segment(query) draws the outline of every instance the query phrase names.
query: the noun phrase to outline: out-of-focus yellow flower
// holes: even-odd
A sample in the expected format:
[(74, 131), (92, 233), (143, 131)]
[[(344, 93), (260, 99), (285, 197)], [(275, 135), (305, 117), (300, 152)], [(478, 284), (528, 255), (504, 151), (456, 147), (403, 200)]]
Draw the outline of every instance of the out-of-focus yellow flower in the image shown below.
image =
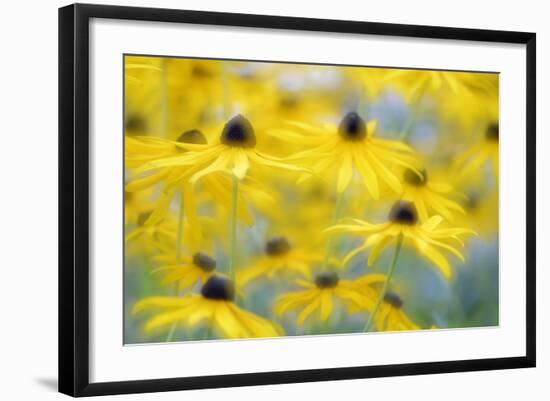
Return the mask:
[[(196, 225), (196, 211), (197, 205), (194, 185), (188, 181), (189, 176), (196, 171), (193, 166), (170, 166), (159, 169), (151, 174), (141, 175), (131, 180), (126, 187), (126, 191), (133, 192), (140, 191), (164, 181), (164, 185), (152, 214), (147, 222), (153, 224), (157, 223), (165, 217), (172, 200), (180, 190), (183, 194), (185, 214), (187, 219)], [(126, 138), (126, 164), (138, 168), (148, 163), (164, 158), (177, 156), (187, 151), (177, 146), (178, 143), (195, 144), (206, 144), (206, 139), (200, 130), (191, 130), (185, 132), (175, 141), (152, 137), (142, 137)], [(273, 209), (274, 201), (273, 196), (265, 191), (265, 187), (262, 183), (250, 176), (246, 176), (242, 184), (237, 205), (237, 217), (248, 225), (252, 224), (253, 218), (246, 205), (245, 198), (249, 199), (262, 210), (268, 210)], [(211, 175), (204, 178), (201, 183), (204, 188), (218, 203), (223, 208), (227, 209), (231, 196), (231, 181), (228, 176), (218, 175)]]
[[(444, 93), (435, 97), (435, 102), (439, 116), (442, 120), (459, 126), (458, 134), (463, 136), (468, 137), (474, 128), (482, 121), (493, 121), (498, 120), (499, 108), (498, 74), (488, 78), (494, 81), (494, 88), (484, 93), (462, 92), (458, 94), (452, 94)], [(456, 147), (456, 137), (453, 135), (453, 141)]]
[(321, 262), (324, 254), (307, 249), (294, 248), (286, 238), (281, 236), (272, 238), (266, 242), (265, 249), (265, 254), (256, 259), (251, 266), (242, 269), (238, 271), (236, 280), (239, 285), (245, 285), (249, 282), (256, 279), (273, 279), (278, 276), (288, 277), (296, 274), (307, 279), (311, 279), (311, 264), (314, 262)]
[(376, 286), (386, 281), (387, 277), (386, 274), (378, 273), (369, 273), (352, 280), (352, 284), (357, 291), (363, 295), (363, 303), (360, 308), (358, 306), (357, 310), (365, 308), (371, 312), (376, 300), (378, 292)]
[(349, 308), (356, 308), (364, 304), (363, 296), (356, 288), (352, 282), (348, 280), (341, 280), (335, 271), (318, 273), (315, 278), (314, 282), (310, 282), (302, 280), (297, 280), (296, 283), (305, 289), (280, 295), (276, 300), (274, 308), (276, 314), (281, 315), (290, 310), (301, 309), (297, 319), (297, 324), (301, 326), (309, 316), (317, 310), (319, 311), (319, 319), (324, 322), (329, 318), (336, 302), (342, 302)]
[(152, 273), (161, 273), (163, 277), (161, 281), (162, 286), (176, 283), (178, 291), (186, 289), (200, 282), (204, 284), (214, 273), (216, 266), (216, 260), (206, 254), (198, 252), (191, 256), (182, 256), (180, 263), (171, 265), (162, 266), (153, 270)]
[(460, 225), (474, 230), (482, 236), (488, 237), (497, 234), (499, 229), (499, 212), (498, 191), (496, 190), (489, 192), (482, 190), (468, 189), (462, 203), (463, 206), (466, 211), (466, 214), (458, 217), (456, 223)]
[(148, 213), (154, 208), (154, 204), (151, 200), (152, 192), (150, 191), (142, 191), (138, 193), (125, 192), (124, 200), (125, 206), (124, 212), (125, 220), (125, 224), (129, 224), (132, 223), (137, 224), (139, 216), (143, 213)]
[(143, 171), (161, 169), (167, 167), (189, 167), (185, 173), (178, 177), (171, 177), (167, 182), (179, 181), (188, 178), (190, 183), (196, 183), (203, 177), (216, 173), (224, 173), (229, 174), (241, 180), (246, 176), (250, 166), (255, 165), (293, 171), (308, 171), (302, 168), (286, 163), (279, 159), (258, 151), (255, 147), (256, 143), (256, 136), (252, 125), (243, 115), (237, 115), (225, 124), (218, 143), (210, 144), (199, 144), (177, 143), (178, 147), (189, 151), (179, 155), (158, 159), (144, 164), (139, 170)]
[(451, 184), (441, 181), (432, 181), (428, 174), (426, 169), (422, 169), (419, 173), (409, 169), (406, 169), (403, 176), (403, 193), (401, 197), (403, 200), (412, 202), (415, 206), (418, 213), (419, 217), (422, 222), (428, 220), (429, 216), (435, 214), (439, 215), (452, 222), (454, 217), (458, 213), (465, 214), (464, 209), (456, 202), (448, 198), (453, 194), (453, 188)]
[(149, 57), (133, 57), (125, 57), (125, 133), (127, 136), (138, 135), (146, 135), (152, 132), (158, 132), (161, 123), (160, 118), (159, 105), (161, 102), (161, 91), (158, 90), (162, 81), (163, 63), (161, 59)]
[(129, 245), (126, 252), (133, 253), (138, 250), (148, 254), (152, 254), (160, 250), (176, 246), (177, 230), (177, 224), (175, 220), (171, 218), (166, 219), (156, 224), (145, 225), (145, 223), (151, 214), (146, 212), (139, 215), (136, 227), (131, 230), (126, 236), (126, 241)]
[(492, 123), (487, 126), (484, 137), (478, 142), (464, 152), (458, 155), (455, 160), (455, 164), (458, 176), (457, 180), (466, 179), (472, 174), (475, 174), (485, 163), (490, 162), (494, 173), (497, 178), (499, 175), (499, 123)]
[(187, 327), (194, 327), (205, 323), (208, 328), (213, 328), (220, 337), (227, 338), (276, 337), (284, 334), (282, 328), (275, 323), (241, 308), (234, 303), (235, 289), (232, 281), (222, 275), (212, 275), (201, 288), (201, 294), (188, 294), (181, 297), (157, 296), (146, 298), (136, 303), (133, 309), (133, 314), (147, 310), (153, 310), (157, 313), (145, 323), (144, 330), (148, 333), (161, 329), (166, 329), (176, 323)]
[[(402, 185), (392, 168), (403, 167), (414, 169), (417, 161), (412, 148), (401, 142), (377, 138), (374, 135), (377, 121), (371, 121), (367, 124), (356, 112), (350, 112), (342, 120), (338, 126), (330, 125), (323, 127), (316, 127), (300, 122), (289, 122), (291, 128), (274, 130), (272, 134), (286, 139), (313, 145), (313, 148), (298, 153), (292, 156), (292, 160), (305, 160), (315, 174), (324, 175), (336, 174), (336, 191), (341, 194), (348, 186), (352, 180), (355, 171), (359, 173), (363, 183), (373, 198), (378, 199), (380, 194), (379, 181), (383, 181), (393, 190), (399, 194), (402, 190)], [(304, 175), (301, 179), (308, 179), (311, 175)]]
[(420, 330), (420, 326), (413, 322), (409, 316), (405, 312), (402, 308), (403, 304), (403, 301), (400, 296), (396, 293), (388, 291), (385, 295), (374, 318), (374, 325), (377, 331), (395, 331)]
[(383, 89), (389, 85), (385, 77), (393, 71), (387, 68), (361, 67), (343, 67), (344, 70), (352, 77), (360, 82), (363, 89), (369, 97), (374, 98), (380, 95)]
[(453, 271), (446, 257), (437, 248), (448, 251), (464, 262), (464, 256), (450, 243), (454, 242), (459, 246), (463, 246), (460, 235), (475, 234), (472, 230), (461, 228), (437, 228), (444, 219), (439, 216), (433, 216), (420, 225), (415, 205), (410, 202), (400, 201), (395, 204), (390, 212), (388, 222), (379, 224), (373, 224), (357, 219), (351, 219), (353, 224), (337, 224), (325, 230), (328, 234), (343, 233), (349, 233), (367, 237), (363, 244), (349, 253), (344, 260), (346, 264), (353, 256), (366, 249), (372, 247), (368, 259), (369, 266), (374, 263), (383, 249), (399, 237), (403, 235), (404, 243), (411, 246), (435, 265), (446, 279), (451, 279)]
[(451, 71), (437, 71), (405, 69), (395, 69), (386, 75), (385, 80), (389, 85), (393, 85), (403, 92), (407, 100), (410, 101), (417, 99), (419, 94), (439, 95), (443, 92), (448, 94), (457, 95), (463, 93), (486, 94), (491, 94), (498, 89), (498, 80), (495, 80), (494, 74), (487, 74)]
[[(382, 299), (373, 321), (377, 331), (390, 331), (417, 330), (421, 328), (411, 320), (402, 308), (403, 302), (398, 294), (391, 291), (387, 291)], [(354, 284), (364, 295), (364, 302), (361, 308), (353, 308), (353, 312), (363, 309), (372, 314), (375, 308), (376, 302), (380, 294), (380, 284), (384, 283), (387, 279), (386, 274), (371, 273), (354, 280)]]

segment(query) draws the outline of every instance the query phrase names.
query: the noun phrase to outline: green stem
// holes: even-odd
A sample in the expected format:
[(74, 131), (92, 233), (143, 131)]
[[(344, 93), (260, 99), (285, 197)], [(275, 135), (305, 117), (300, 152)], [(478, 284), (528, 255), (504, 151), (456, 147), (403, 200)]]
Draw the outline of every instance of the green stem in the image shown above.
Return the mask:
[(182, 249), (183, 234), (184, 228), (185, 213), (184, 206), (185, 206), (184, 201), (184, 192), (182, 188), (181, 192), (178, 216), (177, 234), (176, 241), (176, 264), (181, 263)]
[(237, 177), (233, 175), (232, 178), (231, 206), (229, 218), (229, 253), (228, 274), (233, 282), (235, 281), (235, 270), (236, 248), (236, 236), (237, 214), (238, 190), (239, 185), (239, 181)]
[[(184, 193), (182, 189), (180, 199), (180, 204), (178, 216), (178, 222), (176, 240), (175, 248), (176, 252), (176, 264), (181, 263), (182, 245), (184, 224)], [(174, 336), (177, 323), (178, 322), (174, 322), (171, 327), (166, 338), (165, 342), (171, 342)], [(174, 296), (178, 296), (178, 284), (177, 281), (174, 285)]]
[(425, 82), (421, 86), (412, 103), (412, 110), (409, 114), (399, 134), (398, 138), (400, 141), (404, 141), (407, 139), (411, 129), (413, 125), (420, 113), (421, 106), (421, 102), (424, 98), (424, 94), (428, 85), (429, 81), (425, 79)]
[(171, 327), (166, 338), (165, 342), (169, 342), (173, 341), (174, 336), (177, 325), (177, 322), (174, 322)]
[(160, 132), (162, 137), (166, 138), (168, 134), (168, 94), (167, 79), (166, 60), (163, 58), (161, 66), (161, 74), (160, 97)]
[(373, 310), (364, 328), (363, 332), (368, 332), (374, 322), (374, 318), (386, 294), (389, 284), (391, 280), (396, 267), (397, 261), (403, 241), (403, 235), (401, 234), (397, 237), (397, 241), (391, 264), (387, 273), (386, 279), (376, 302)]
[(415, 102), (414, 107), (413, 105), (412, 110), (409, 114), (399, 134), (398, 138), (400, 141), (404, 141), (407, 139), (411, 129), (419, 113), (419, 102)]
[(208, 322), (203, 333), (202, 340), (207, 340), (212, 339), (212, 322)]
[[(335, 210), (332, 218), (331, 225), (335, 225), (341, 216), (343, 207), (344, 191), (338, 193), (336, 201)], [(333, 237), (329, 237), (327, 241), (326, 246), (323, 262), (321, 267), (321, 271), (326, 271), (329, 265), (329, 259), (333, 249)]]

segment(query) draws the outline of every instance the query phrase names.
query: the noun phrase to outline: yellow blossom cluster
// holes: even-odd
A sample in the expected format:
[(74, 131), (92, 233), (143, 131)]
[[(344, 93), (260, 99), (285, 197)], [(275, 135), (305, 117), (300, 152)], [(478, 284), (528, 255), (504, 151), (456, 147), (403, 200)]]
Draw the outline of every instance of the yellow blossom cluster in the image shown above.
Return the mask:
[[(125, 56), (125, 342), (173, 341), (429, 329), (497, 324), (498, 304), (478, 286), (469, 286), (465, 296), (463, 275), (488, 280), (493, 288), (498, 282), (498, 158), (498, 74), (384, 68), (312, 65), (161, 57)], [(415, 302), (435, 296), (434, 288), (444, 288), (447, 309), (431, 308), (429, 302)], [(476, 302), (470, 315), (454, 313), (456, 303)], [(496, 272), (482, 266), (497, 265)]]

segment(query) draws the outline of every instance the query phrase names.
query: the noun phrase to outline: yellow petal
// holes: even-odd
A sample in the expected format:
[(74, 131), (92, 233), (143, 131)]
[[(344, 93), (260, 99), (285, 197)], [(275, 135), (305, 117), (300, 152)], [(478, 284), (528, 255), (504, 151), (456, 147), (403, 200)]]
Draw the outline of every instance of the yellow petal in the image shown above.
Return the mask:
[(435, 264), (446, 279), (450, 280), (452, 276), (452, 269), (446, 258), (438, 251), (432, 246), (421, 240), (416, 239), (414, 240), (417, 250), (423, 255)]
[(302, 310), (298, 316), (297, 321), (298, 326), (302, 326), (305, 320), (306, 319), (320, 306), (321, 298), (318, 294), (303, 310)]
[(320, 314), (320, 318), (322, 321), (326, 321), (332, 312), (333, 307), (332, 296), (332, 291), (326, 289), (321, 291), (321, 297)]
[(242, 180), (245, 176), (249, 167), (249, 161), (247, 156), (245, 152), (241, 149), (237, 149), (234, 154), (234, 166), (232, 170), (235, 175), (238, 179)]
[(337, 192), (340, 193), (344, 191), (348, 186), (353, 174), (352, 161), (350, 155), (343, 154), (342, 157), (342, 162), (339, 171), (337, 183)]

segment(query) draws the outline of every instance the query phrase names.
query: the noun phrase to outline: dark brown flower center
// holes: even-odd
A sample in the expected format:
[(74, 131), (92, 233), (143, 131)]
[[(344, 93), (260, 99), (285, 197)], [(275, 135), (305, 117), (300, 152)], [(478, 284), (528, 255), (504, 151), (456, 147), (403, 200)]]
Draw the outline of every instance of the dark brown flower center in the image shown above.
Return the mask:
[(181, 143), (196, 144), (207, 144), (207, 141), (205, 137), (202, 133), (202, 132), (196, 129), (192, 129), (184, 132), (177, 138), (177, 142)]
[(464, 205), (468, 210), (474, 210), (478, 208), (480, 203), (480, 196), (479, 194), (474, 192), (467, 195), (467, 197), (466, 201)]
[(342, 120), (339, 125), (338, 130), (339, 135), (346, 140), (353, 141), (360, 141), (366, 138), (367, 132), (365, 121), (360, 117), (358, 113), (354, 112), (349, 112)]
[(389, 214), (389, 220), (396, 223), (410, 225), (415, 225), (418, 221), (418, 217), (417, 213), (416, 208), (412, 202), (404, 201), (399, 201), (394, 204)]
[(195, 64), (192, 68), (191, 75), (192, 73), (193, 77), (201, 79), (201, 78), (205, 79), (214, 77), (214, 72), (211, 70), (200, 64)]
[(239, 114), (227, 122), (224, 127), (220, 139), (221, 143), (231, 146), (250, 148), (254, 147), (256, 144), (256, 139), (254, 130), (250, 122), (246, 118)]
[(216, 269), (216, 260), (204, 253), (198, 252), (193, 255), (193, 263), (204, 271), (206, 272), (210, 272)]
[(287, 253), (291, 249), (291, 245), (285, 237), (279, 236), (271, 239), (266, 242), (265, 248), (265, 252), (269, 255), (275, 256), (280, 255)]
[(137, 219), (137, 223), (139, 226), (143, 226), (151, 214), (153, 212), (151, 211), (147, 212), (143, 212), (139, 214)]
[(134, 133), (143, 133), (147, 131), (147, 124), (145, 120), (141, 117), (136, 115), (132, 115), (127, 118), (125, 122), (125, 127), (127, 131), (130, 131)]
[(398, 294), (388, 291), (384, 296), (384, 301), (391, 305), (392, 307), (397, 308), (401, 308), (403, 304), (403, 301)]
[(286, 95), (281, 98), (279, 102), (281, 108), (286, 109), (293, 109), (298, 106), (299, 102), (299, 100), (297, 96), (293, 95)]
[(235, 287), (232, 281), (226, 277), (220, 276), (211, 276), (202, 287), (201, 292), (202, 296), (205, 298), (216, 300), (232, 301), (235, 297)]
[(411, 169), (406, 169), (403, 177), (405, 181), (406, 182), (411, 185), (420, 187), (426, 185), (428, 177), (426, 169), (421, 169), (418, 173)]
[(315, 283), (318, 288), (331, 288), (336, 287), (339, 281), (339, 276), (334, 272), (324, 272), (317, 274), (315, 278)]
[(490, 141), (494, 141), (498, 142), (499, 140), (499, 124), (497, 123), (492, 123), (487, 127), (486, 134), (486, 139)]

